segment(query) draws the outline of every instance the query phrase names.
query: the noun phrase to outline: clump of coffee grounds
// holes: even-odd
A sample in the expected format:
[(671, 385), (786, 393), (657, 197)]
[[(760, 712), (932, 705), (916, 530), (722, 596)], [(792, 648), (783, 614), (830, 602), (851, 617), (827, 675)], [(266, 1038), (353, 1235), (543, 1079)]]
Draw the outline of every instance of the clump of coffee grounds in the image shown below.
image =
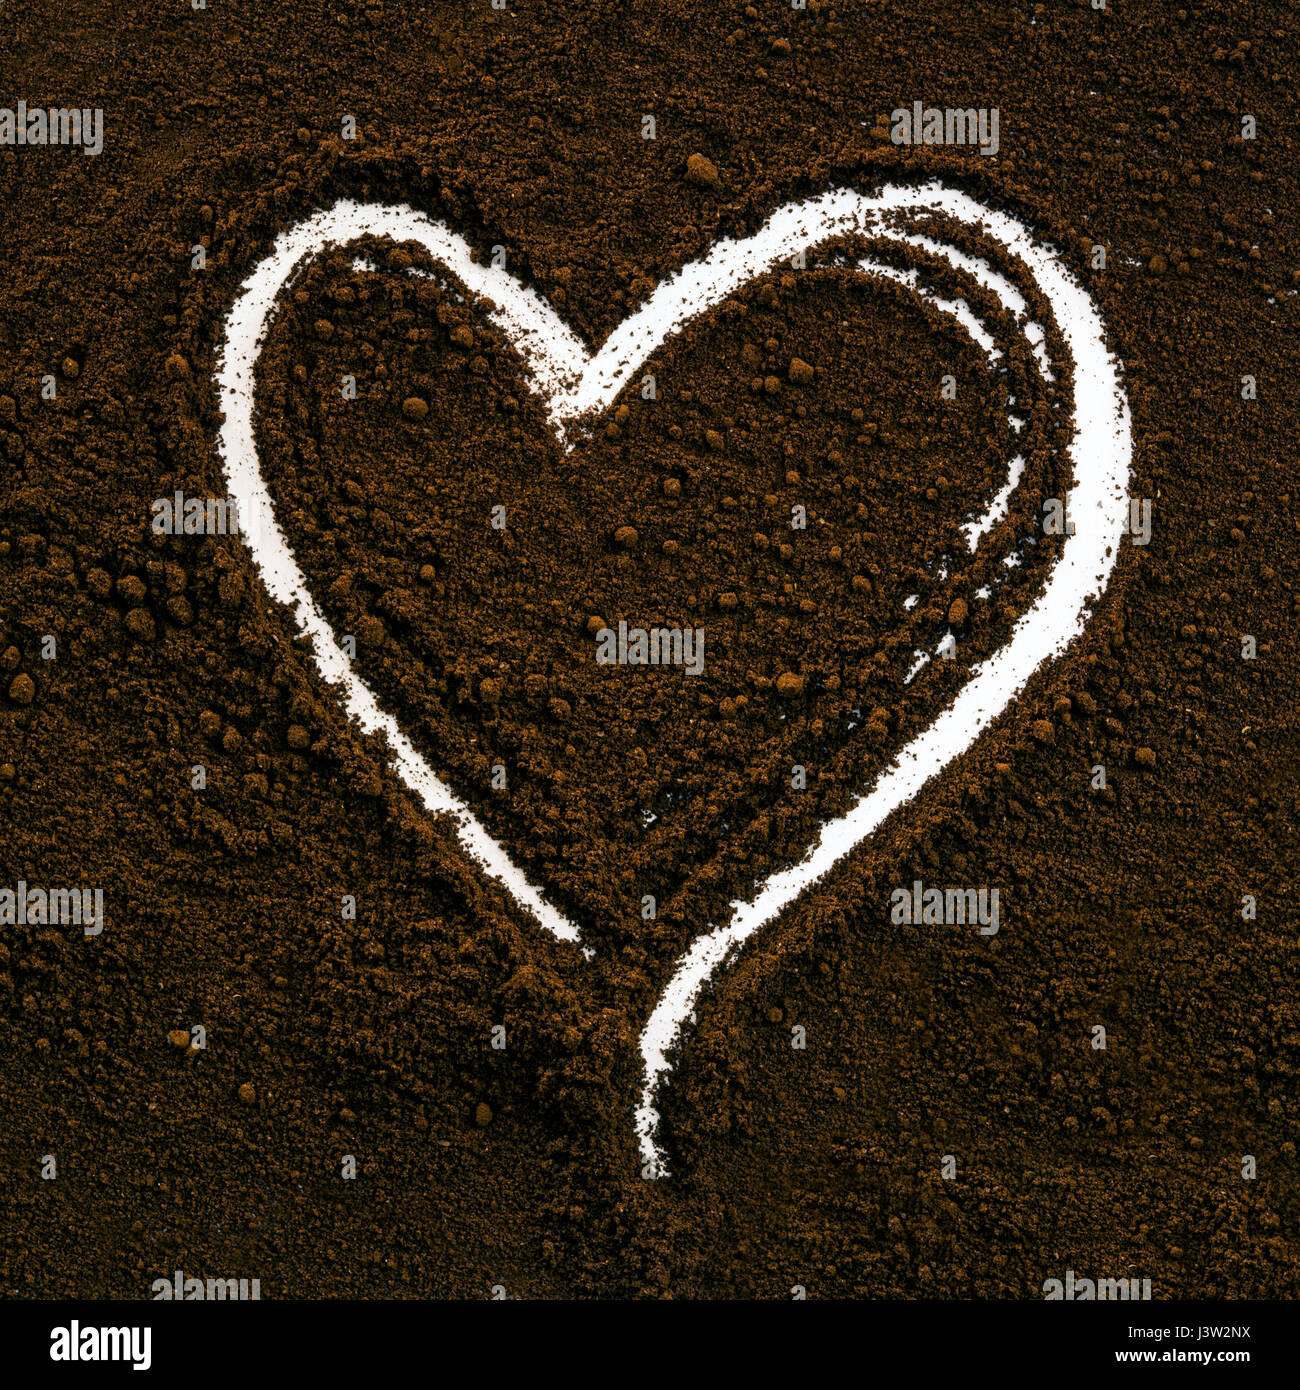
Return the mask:
[[(102, 886), (104, 932), (35, 923), (0, 926), (0, 1290), (7, 1296), (144, 1297), (170, 1271), (260, 1279), (264, 1297), (769, 1297), (1034, 1297), (1063, 1270), (1151, 1277), (1155, 1297), (1281, 1297), (1297, 1280), (1295, 913), (1297, 524), (1290, 397), (1296, 359), (1295, 17), (1283, 7), (938, 5), (917, 17), (835, 5), (682, 7), (339, 4), (159, 12), (91, 2), (71, 18), (38, 3), (6, 18), (4, 101), (105, 108), (104, 151), (0, 147), (6, 275), (0, 301), (0, 886)], [(343, 197), (408, 203), (448, 222), (486, 258), (494, 247), (594, 347), (670, 273), (797, 197), (939, 176), (1036, 227), (1095, 296), (1122, 364), (1134, 422), (1133, 496), (1154, 500), (1150, 545), (1126, 542), (1087, 632), (943, 778), (763, 932), (707, 990), (660, 1102), (671, 1178), (645, 1181), (632, 1135), (641, 1027), (683, 947), (757, 879), (798, 858), (1006, 637), (1057, 553), (1047, 539), (982, 602), (997, 557), (968, 564), (959, 526), (988, 499), (1011, 447), (1000, 378), (962, 332), (903, 289), (835, 267), (772, 271), (655, 352), (656, 400), (631, 387), (564, 452), (508, 343), (460, 286), (406, 273), (433, 269), (418, 249), (378, 240), (317, 258), (286, 293), (259, 364), (257, 441), (279, 519), (335, 631), (356, 633), (358, 669), (436, 768), (597, 949), (590, 964), (515, 909), (393, 772), (387, 748), (350, 724), (237, 537), (154, 536), (155, 497), (224, 495), (212, 377), (223, 314), (278, 232)], [(1004, 538), (1029, 534), (1034, 499), (1061, 491), (1063, 434), (1008, 337), (1002, 344), (1028, 417), (1026, 480)], [(594, 628), (619, 623), (703, 628), (703, 673), (597, 667)], [(911, 103), (999, 108), (1000, 151), (890, 143), (888, 112)], [(1000, 931), (893, 923), (889, 894), (916, 881), (1000, 889)], [(912, 656), (953, 627), (960, 654), (903, 684)], [(976, 293), (921, 253), (905, 258), (947, 295)]]

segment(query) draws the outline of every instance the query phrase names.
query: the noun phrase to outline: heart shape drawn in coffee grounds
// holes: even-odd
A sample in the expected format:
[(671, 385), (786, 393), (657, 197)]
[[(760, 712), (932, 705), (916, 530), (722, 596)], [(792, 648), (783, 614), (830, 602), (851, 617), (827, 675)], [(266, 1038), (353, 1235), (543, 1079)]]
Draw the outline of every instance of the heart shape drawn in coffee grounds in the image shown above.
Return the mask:
[[(216, 442), (243, 535), (270, 595), (291, 608), (324, 681), (340, 687), (345, 708), (365, 733), (383, 732), (393, 750), (396, 770), (431, 813), (451, 815), (464, 851), (545, 929), (582, 949), (580, 932), (532, 885), (471, 809), (443, 782), (353, 668), (310, 590), (276, 517), (259, 459), (254, 430), (254, 374), (283, 290), (313, 256), (368, 236), (415, 243), (467, 290), (490, 301), (489, 318), (514, 344), (560, 442), (570, 448), (585, 419), (610, 405), (651, 354), (685, 325), (761, 274), (843, 236), (906, 243), (943, 259), (997, 297), (1028, 342), (1043, 380), (1053, 380), (1043, 334), (1011, 280), (980, 258), (916, 230), (933, 216), (969, 226), (1022, 268), (1047, 302), (1073, 362), (1073, 413), (1067, 452), (1074, 478), (1066, 510), (1073, 524), (1036, 600), (1016, 622), (1004, 645), (976, 667), (948, 706), (906, 746), (845, 814), (824, 824), (804, 859), (756, 884), (750, 899), (733, 901), (729, 920), (707, 924), (678, 961), (640, 1036), (644, 1087), (633, 1119), (644, 1172), (666, 1177), (654, 1101), (673, 1049), (706, 982), (739, 948), (947, 768), (1017, 698), (1035, 672), (1060, 656), (1081, 633), (1106, 585), (1126, 528), (1132, 435), (1128, 404), (1098, 309), (1058, 256), (1012, 215), (986, 207), (965, 192), (932, 181), (923, 185), (888, 185), (872, 196), (845, 187), (780, 209), (750, 238), (723, 242), (664, 282), (592, 354), (542, 297), (504, 269), (474, 261), (469, 244), (446, 226), (407, 206), (339, 202), (284, 232), (242, 285), (225, 321), (215, 378), (224, 421)], [(1009, 460), (1006, 483), (964, 530), (973, 553), (1005, 513), (1024, 460)], [(957, 319), (989, 353), (993, 341), (965, 301), (929, 296), (932, 305)], [(866, 275), (893, 278), (926, 295), (916, 274), (864, 259), (853, 267)]]

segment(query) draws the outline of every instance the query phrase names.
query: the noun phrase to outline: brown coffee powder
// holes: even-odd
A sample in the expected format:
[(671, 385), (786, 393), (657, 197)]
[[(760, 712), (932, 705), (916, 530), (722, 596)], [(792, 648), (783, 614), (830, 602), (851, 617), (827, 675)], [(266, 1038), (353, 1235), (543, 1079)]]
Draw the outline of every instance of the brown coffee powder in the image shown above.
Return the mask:
[[(0, 145), (6, 277), (0, 287), (0, 885), (101, 886), (104, 932), (30, 922), (0, 926), (0, 1287), (10, 1296), (146, 1296), (172, 1269), (260, 1278), (264, 1297), (524, 1296), (1033, 1297), (1068, 1268), (1150, 1276), (1158, 1296), (1287, 1297), (1295, 1287), (1297, 560), (1292, 383), (1296, 363), (1295, 20), (1288, 6), (837, 5), (351, 4), (122, 10), (89, 0), (73, 16), (38, 3), (1, 16), (0, 106), (103, 108), (104, 149)], [(1013, 446), (1028, 457), (1008, 531), (1026, 535), (1037, 499), (1061, 493), (1061, 434), (1004, 322), (996, 326), (1029, 424), (1013, 441), (997, 377), (963, 333), (904, 288), (817, 266), (765, 274), (654, 353), (655, 400), (630, 387), (566, 454), (505, 337), (412, 247), (368, 242), (317, 258), (286, 293), (258, 367), (258, 445), (282, 526), (335, 629), (358, 637), (357, 667), (434, 764), (597, 950), (590, 964), (510, 904), (347, 719), (237, 537), (153, 534), (154, 498), (224, 496), (213, 372), (222, 323), (239, 285), (281, 231), (341, 197), (412, 204), (506, 262), (595, 347), (668, 275), (797, 197), (936, 176), (1033, 225), (1095, 298), (1122, 364), (1135, 429), (1131, 493), (1153, 501), (1150, 545), (1127, 542), (1087, 632), (947, 774), (745, 948), (705, 995), (660, 1105), (671, 1179), (644, 1181), (632, 1133), (641, 1028), (680, 952), (736, 895), (804, 851), (1005, 639), (1058, 550), (1048, 537), (982, 602), (997, 557), (938, 574)], [(599, 668), (591, 622), (701, 627), (703, 673)], [(890, 891), (917, 881), (999, 888), (999, 933), (891, 922)], [(914, 102), (999, 109), (999, 151), (891, 142), (889, 113)], [(912, 654), (953, 627), (959, 654), (902, 685)], [(904, 259), (946, 295), (979, 293), (920, 250)]]

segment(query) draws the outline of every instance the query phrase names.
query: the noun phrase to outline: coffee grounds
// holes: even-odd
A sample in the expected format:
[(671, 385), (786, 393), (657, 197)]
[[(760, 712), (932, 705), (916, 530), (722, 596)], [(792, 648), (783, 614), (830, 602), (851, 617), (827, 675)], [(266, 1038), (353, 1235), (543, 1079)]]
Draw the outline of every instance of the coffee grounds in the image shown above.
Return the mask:
[[(1151, 1277), (1157, 1297), (1282, 1297), (1295, 1287), (1295, 917), (1297, 516), (1291, 484), (1298, 236), (1289, 98), (1297, 82), (1294, 17), (1286, 7), (949, 5), (912, 10), (761, 6), (351, 5), (127, 11), (90, 1), (74, 19), (36, 3), (9, 17), (0, 105), (104, 107), (104, 151), (0, 147), (7, 274), (0, 288), (0, 804), (1, 885), (102, 886), (103, 934), (35, 923), (0, 927), (0, 1262), (7, 1295), (145, 1297), (171, 1271), (260, 1278), (264, 1297), (522, 1296), (1033, 1297), (1064, 1271)], [(703, 997), (660, 1102), (671, 1179), (645, 1181), (632, 1134), (641, 1028), (682, 949), (756, 880), (796, 860), (1004, 641), (1058, 552), (1046, 536), (1009, 572), (999, 557), (1064, 487), (1063, 437), (1022, 347), (971, 285), (921, 250), (894, 259), (993, 324), (1026, 431), (1008, 429), (1002, 379), (964, 333), (905, 288), (847, 271), (852, 242), (754, 280), (653, 354), (654, 401), (635, 383), (564, 452), (504, 335), (418, 248), (374, 239), (316, 258), (286, 292), (258, 368), (258, 445), (280, 521), (335, 631), (357, 636), (357, 668), (427, 757), (596, 949), (591, 963), (537, 929), (394, 774), (384, 744), (352, 727), (237, 537), (153, 535), (154, 498), (224, 496), (213, 373), (224, 313), (279, 231), (343, 197), (415, 205), (535, 287), (595, 346), (669, 274), (801, 196), (937, 176), (1034, 225), (1095, 297), (1123, 366), (1135, 437), (1130, 492), (1153, 503), (1150, 545), (1126, 543), (1086, 634), (941, 778), (749, 944)], [(703, 673), (598, 667), (594, 629), (619, 623), (702, 628)], [(1000, 932), (891, 922), (890, 891), (915, 881), (999, 888)], [(887, 113), (912, 104), (998, 107), (1000, 151), (892, 144)], [(1028, 462), (997, 553), (971, 561), (959, 529), (1018, 450)], [(951, 628), (958, 658), (902, 677)]]

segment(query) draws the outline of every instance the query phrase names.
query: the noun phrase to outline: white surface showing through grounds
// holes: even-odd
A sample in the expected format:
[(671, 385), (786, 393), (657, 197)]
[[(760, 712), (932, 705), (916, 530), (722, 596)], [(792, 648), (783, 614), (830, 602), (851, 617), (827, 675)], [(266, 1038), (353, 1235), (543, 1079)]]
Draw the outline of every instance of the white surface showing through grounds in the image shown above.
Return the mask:
[[(1113, 568), (1127, 517), (1132, 427), (1117, 364), (1105, 347), (1104, 325), (1090, 297), (1056, 255), (1014, 218), (935, 181), (921, 186), (888, 186), (872, 197), (845, 188), (779, 209), (752, 238), (721, 243), (663, 283), (593, 354), (540, 296), (503, 269), (475, 262), (467, 243), (449, 228), (406, 206), (340, 202), (284, 232), (244, 283), (227, 317), (215, 375), (224, 418), (217, 446), (249, 549), (271, 596), (291, 608), (324, 680), (341, 688), (346, 710), (366, 733), (384, 732), (394, 752), (396, 769), (430, 812), (453, 816), (463, 850), (545, 928), (560, 939), (580, 944), (580, 933), (527, 879), (463, 801), (441, 780), (354, 670), (313, 597), (275, 516), (255, 445), (254, 372), (283, 290), (313, 256), (368, 235), (419, 244), (462, 287), (493, 302), (488, 317), (510, 337), (562, 443), (573, 448), (567, 431), (584, 417), (609, 407), (663, 341), (754, 278), (835, 237), (851, 235), (913, 243), (944, 256), (997, 293), (1031, 346), (1043, 377), (1051, 380), (1041, 327), (1024, 319), (1024, 299), (982, 260), (893, 224), (902, 215), (945, 214), (984, 233), (1026, 269), (1051, 308), (1073, 362), (1074, 416), (1069, 455), (1075, 481), (1067, 508), (1076, 530), (1066, 537), (1042, 592), (999, 651), (976, 667), (956, 697), (841, 818), (824, 824), (812, 849), (800, 862), (756, 885), (752, 900), (732, 902), (730, 919), (704, 929), (678, 961), (642, 1033), (643, 1089), (634, 1120), (641, 1158), (660, 1177), (667, 1173), (658, 1139), (657, 1088), (670, 1065), (668, 1056), (706, 983), (742, 943), (783, 910), (964, 752), (1023, 689), (1034, 672), (1063, 653), (1080, 633)], [(998, 494), (988, 515), (967, 531), (972, 549), (1006, 507), (1008, 495)], [(867, 276), (881, 269), (865, 262), (858, 267)]]

